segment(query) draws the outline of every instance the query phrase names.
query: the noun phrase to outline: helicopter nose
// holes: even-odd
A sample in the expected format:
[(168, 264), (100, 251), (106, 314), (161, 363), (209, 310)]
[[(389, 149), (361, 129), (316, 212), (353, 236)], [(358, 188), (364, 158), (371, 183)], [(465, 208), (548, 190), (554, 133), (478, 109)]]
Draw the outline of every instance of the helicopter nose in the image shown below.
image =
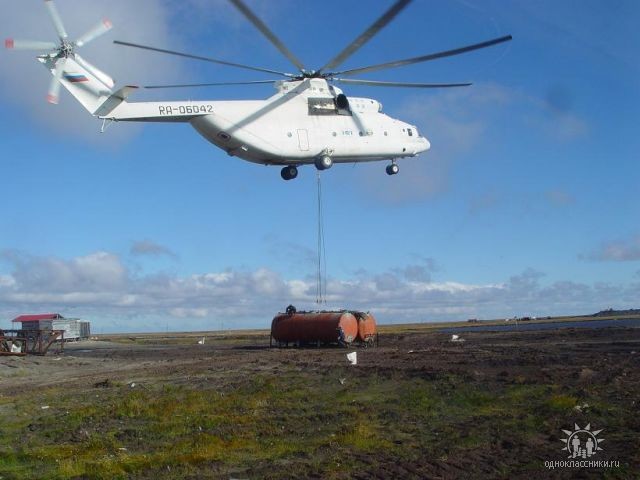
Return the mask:
[(425, 137), (421, 137), (420, 140), (421, 145), (420, 150), (420, 152), (424, 152), (430, 149), (431, 145), (429, 141)]

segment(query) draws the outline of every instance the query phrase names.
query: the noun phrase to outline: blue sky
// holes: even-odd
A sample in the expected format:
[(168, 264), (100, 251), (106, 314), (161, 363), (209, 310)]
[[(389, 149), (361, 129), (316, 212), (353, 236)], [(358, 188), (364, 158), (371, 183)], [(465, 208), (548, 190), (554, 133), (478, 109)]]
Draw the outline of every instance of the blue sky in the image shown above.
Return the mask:
[[(387, 177), (384, 163), (338, 165), (322, 174), (324, 198), (329, 307), (369, 309), (384, 323), (596, 312), (601, 309), (640, 306), (640, 203), (637, 199), (639, 179), (640, 37), (636, 34), (640, 5), (634, 1), (482, 1), (436, 2), (416, 0), (343, 66), (355, 67), (444, 50), (508, 34), (515, 36), (513, 42), (470, 54), (372, 74), (365, 78), (420, 82), (474, 81), (472, 88), (423, 92), (352, 86), (344, 93), (379, 99), (388, 115), (415, 123), (433, 147), (419, 158), (400, 161), (400, 175)], [(29, 52), (0, 52), (1, 141), (0, 180), (0, 327), (19, 314), (51, 311), (92, 320), (96, 332), (268, 327), (273, 314), (290, 303), (313, 309), (315, 299), (316, 177), (314, 168), (302, 168), (296, 181), (282, 182), (278, 170), (233, 159), (207, 143), (187, 125), (116, 124), (100, 135), (100, 122), (91, 118), (65, 91), (57, 107), (44, 102), (50, 77)], [(114, 30), (84, 49), (82, 55), (124, 84), (256, 80), (264, 76), (114, 46), (111, 39), (128, 40), (282, 70), (294, 68), (225, 1), (185, 0), (110, 1), (58, 0), (57, 4), (71, 37), (77, 37), (104, 16), (114, 21)], [(307, 2), (257, 0), (248, 2), (309, 68), (319, 67), (343, 48), (392, 4), (388, 1)], [(51, 39), (56, 37), (40, 1), (5, 1), (0, 28), (5, 37)], [(131, 99), (263, 99), (273, 94), (270, 85), (140, 93)]]

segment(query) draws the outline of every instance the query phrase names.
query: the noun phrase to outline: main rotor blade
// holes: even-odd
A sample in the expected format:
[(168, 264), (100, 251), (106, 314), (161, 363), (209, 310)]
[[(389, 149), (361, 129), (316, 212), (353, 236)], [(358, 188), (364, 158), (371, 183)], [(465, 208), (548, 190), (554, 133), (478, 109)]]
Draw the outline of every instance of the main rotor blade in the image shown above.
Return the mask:
[(266, 25), (263, 21), (252, 12), (242, 0), (230, 0), (239, 11), (264, 35), (286, 58), (302, 72), (305, 70), (304, 66), (290, 50), (286, 47), (282, 41), (278, 39), (275, 35)]
[(255, 71), (259, 71), (265, 73), (278, 74), (287, 77), (293, 77), (296, 75), (264, 68), (245, 65), (221, 60), (208, 57), (200, 56), (174, 51), (137, 44), (115, 40), (113, 43), (115, 44), (132, 47), (178, 56), (229, 66)]
[(39, 41), (23, 40), (5, 39), (5, 48), (9, 49), (24, 50), (35, 50), (37, 51), (54, 50), (57, 48), (56, 44), (52, 42)]
[(56, 7), (52, 0), (45, 0), (45, 5), (48, 11), (54, 26), (58, 35), (61, 40), (65, 40), (68, 36), (60, 16)]
[(257, 81), (235, 82), (200, 83), (202, 84), (188, 84), (166, 85), (159, 85), (145, 86), (142, 88), (149, 89), (177, 88), (199, 87), (218, 86), (238, 85), (242, 85), (263, 84), (274, 83), (281, 80), (261, 80)]
[(456, 55), (488, 47), (512, 40), (512, 35), (505, 36), (479, 43), (459, 48), (421, 56), (407, 59), (394, 61), (376, 65), (347, 70), (339, 72), (335, 72), (336, 75), (351, 75), (377, 71), (390, 68), (394, 68), (407, 65), (423, 62)]
[(81, 56), (76, 53), (74, 56), (75, 61), (82, 67), (84, 68), (95, 77), (102, 83), (109, 88), (114, 88), (115, 82), (110, 76), (82, 58)]
[(349, 57), (364, 45), (394, 18), (399, 13), (413, 0), (397, 0), (394, 5), (390, 8), (375, 22), (340, 53), (319, 70), (320, 71), (333, 69), (342, 64)]
[(334, 81), (347, 84), (355, 84), (371, 86), (394, 87), (419, 88), (439, 88), (462, 87), (470, 86), (473, 83), (415, 83), (397, 82), (379, 81), (369, 80), (353, 79), (333, 78)]
[(57, 104), (59, 101), (59, 94), (61, 85), (60, 81), (64, 72), (65, 62), (66, 64), (66, 59), (64, 58), (59, 60), (56, 64), (54, 76), (51, 81), (50, 84), (47, 97), (47, 101), (52, 104)]
[(79, 38), (75, 43), (79, 47), (83, 46), (99, 37), (110, 30), (113, 25), (108, 19), (105, 19), (98, 24)]

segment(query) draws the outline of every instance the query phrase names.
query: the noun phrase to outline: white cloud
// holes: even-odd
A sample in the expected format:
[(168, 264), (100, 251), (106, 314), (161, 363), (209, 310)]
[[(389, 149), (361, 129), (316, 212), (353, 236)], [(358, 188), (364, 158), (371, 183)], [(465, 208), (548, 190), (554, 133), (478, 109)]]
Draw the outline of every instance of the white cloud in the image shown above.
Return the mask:
[(173, 258), (177, 258), (177, 255), (168, 248), (150, 240), (146, 239), (145, 240), (137, 241), (133, 243), (130, 249), (130, 253), (135, 256), (153, 256), (151, 257), (167, 256)]
[(559, 189), (549, 190), (543, 193), (547, 201), (553, 206), (562, 207), (574, 204), (575, 202), (575, 197), (569, 193), (563, 190)]
[(8, 275), (0, 275), (0, 288), (5, 287), (12, 287), (15, 285), (15, 281), (13, 277)]
[(201, 318), (205, 318), (209, 314), (209, 310), (205, 308), (174, 308), (170, 310), (170, 315), (177, 318), (194, 318), (192, 317)]
[(13, 265), (14, 270), (8, 283), (14, 289), (36, 293), (52, 292), (56, 293), (116, 291), (120, 291), (125, 288), (127, 280), (127, 271), (116, 255), (104, 252), (98, 252), (68, 260), (64, 260), (52, 257), (34, 257), (14, 251), (5, 251), (0, 253), (1, 258)]
[[(315, 282), (311, 279), (285, 279), (277, 272), (264, 268), (249, 271), (236, 269), (183, 276), (163, 274), (135, 276), (118, 256), (108, 252), (98, 252), (75, 258), (34, 257), (13, 251), (2, 253), (2, 258), (10, 267), (10, 272), (0, 274), (0, 314), (7, 319), (28, 312), (51, 311), (88, 318), (103, 329), (137, 331), (147, 329), (164, 330), (167, 321), (184, 329), (214, 329), (222, 323), (228, 327), (267, 327), (273, 315), (290, 303), (304, 309), (315, 308)], [(464, 319), (469, 317), (492, 318), (519, 315), (538, 315), (594, 312), (611, 305), (630, 306), (639, 298), (640, 285), (621, 286), (606, 284), (591, 285), (567, 281), (542, 285), (543, 273), (529, 269), (500, 283), (475, 284), (452, 281), (431, 281), (430, 277), (414, 276), (406, 266), (383, 272), (360, 271), (351, 279), (329, 278), (327, 286), (327, 302), (330, 307), (370, 310), (384, 323)]]
[(625, 239), (620, 239), (603, 243), (591, 252), (585, 255), (581, 255), (581, 258), (596, 261), (618, 261), (622, 262), (629, 261), (640, 261), (640, 235), (636, 235)]

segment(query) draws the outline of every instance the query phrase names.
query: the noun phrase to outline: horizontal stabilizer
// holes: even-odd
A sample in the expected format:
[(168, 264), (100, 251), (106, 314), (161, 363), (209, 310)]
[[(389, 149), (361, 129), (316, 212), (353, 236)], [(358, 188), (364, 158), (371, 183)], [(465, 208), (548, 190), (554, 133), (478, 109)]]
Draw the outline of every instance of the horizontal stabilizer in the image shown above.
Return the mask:
[(129, 95), (139, 88), (136, 86), (125, 86), (114, 93), (105, 100), (98, 108), (94, 113), (94, 115), (101, 117), (108, 115), (111, 112), (119, 105), (126, 100)]

